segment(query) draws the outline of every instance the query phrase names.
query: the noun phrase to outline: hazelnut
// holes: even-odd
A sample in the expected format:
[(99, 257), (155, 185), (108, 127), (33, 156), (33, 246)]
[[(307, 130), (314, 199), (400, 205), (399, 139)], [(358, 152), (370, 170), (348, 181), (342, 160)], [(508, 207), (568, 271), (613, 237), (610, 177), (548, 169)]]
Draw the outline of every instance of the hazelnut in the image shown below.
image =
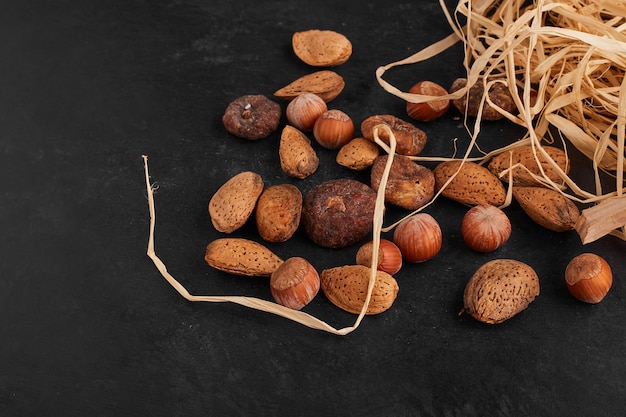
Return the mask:
[(565, 282), (570, 293), (579, 300), (588, 303), (595, 304), (602, 301), (612, 286), (612, 271), (607, 261), (598, 255), (591, 253), (584, 253), (573, 258), (567, 266), (565, 272)]
[[(450, 99), (439, 99), (420, 102), (407, 102), (406, 107), (407, 114), (412, 118), (419, 121), (426, 122), (432, 121), (437, 119), (444, 115), (448, 110), (450, 105)], [(447, 95), (448, 91), (443, 87), (438, 84), (431, 81), (420, 81), (409, 89), (408, 93), (434, 97)]]
[(313, 134), (316, 141), (324, 148), (334, 150), (338, 149), (349, 142), (354, 136), (355, 127), (353, 121), (347, 114), (340, 110), (332, 109), (321, 114), (317, 119), (313, 128)]
[(399, 247), (404, 259), (408, 262), (416, 263), (428, 260), (435, 256), (441, 248), (442, 244), (442, 233), (438, 222), (431, 215), (422, 212), (411, 216), (399, 223), (394, 231), (393, 240), (395, 244)]
[(270, 288), (273, 298), (277, 303), (295, 310), (299, 310), (308, 304), (318, 293), (320, 286), (320, 280), (319, 275), (313, 266), (306, 259), (299, 257), (293, 257), (284, 261), (270, 276)]
[[(396, 273), (402, 268), (402, 254), (399, 248), (392, 242), (386, 239), (380, 239), (379, 246), (377, 264), (377, 270), (383, 271), (391, 275)], [(372, 265), (373, 245), (373, 241), (369, 241), (361, 246), (357, 252), (356, 257), (356, 264), (371, 267)]]
[(504, 245), (511, 235), (511, 224), (505, 213), (498, 207), (488, 204), (481, 204), (473, 207), (468, 210), (465, 215), (462, 222), (462, 235), (466, 245), (475, 251), (485, 253), (491, 252)]
[(316, 120), (323, 113), (328, 110), (326, 102), (319, 96), (313, 93), (304, 93), (291, 100), (286, 108), (286, 116), (289, 123), (303, 132), (307, 132), (312, 130)]

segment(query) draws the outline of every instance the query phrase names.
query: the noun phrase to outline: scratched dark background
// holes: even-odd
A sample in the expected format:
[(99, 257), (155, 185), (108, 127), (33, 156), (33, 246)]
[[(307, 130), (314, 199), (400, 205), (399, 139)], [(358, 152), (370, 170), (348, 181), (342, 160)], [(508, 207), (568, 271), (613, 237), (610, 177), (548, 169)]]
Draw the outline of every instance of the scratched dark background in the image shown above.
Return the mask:
[[(403, 101), (385, 92), (375, 80), (376, 67), (404, 58), (451, 33), (438, 1), (282, 1), (136, 0), (35, 2), (26, 1), (4, 3), (0, 17), (0, 225), (4, 236), (0, 248), (0, 416), (141, 416), (312, 416), (325, 415), (364, 416), (616, 416), (626, 414), (625, 243), (611, 236), (583, 247), (575, 232), (557, 234), (538, 227), (514, 204), (505, 210), (513, 222), (513, 234), (506, 246), (492, 254), (480, 255), (467, 250), (460, 235), (460, 221), (467, 207), (442, 199), (427, 210), (441, 222), (445, 242), (440, 253), (427, 263), (406, 266), (397, 276), (401, 291), (391, 311), (365, 319), (356, 331), (344, 337), (313, 330), (279, 317), (232, 304), (189, 303), (164, 281), (146, 254), (149, 217), (141, 155), (148, 155), (151, 179), (156, 185), (156, 251), (174, 276), (194, 295), (247, 295), (271, 300), (266, 280), (230, 276), (211, 269), (202, 261), (206, 244), (220, 235), (212, 227), (205, 207), (213, 192), (236, 172), (249, 169), (261, 174), (266, 184), (294, 183), (304, 192), (324, 180), (350, 176), (367, 182), (367, 173), (351, 173), (334, 163), (334, 152), (319, 149), (321, 169), (306, 180), (292, 180), (281, 172), (277, 157), (278, 133), (254, 143), (230, 136), (221, 125), (221, 115), (229, 102), (242, 94), (271, 94), (287, 83), (314, 70), (296, 59), (289, 44), (293, 31), (328, 28), (343, 33), (353, 42), (353, 56), (336, 70), (346, 80), (346, 88), (330, 106), (346, 111), (357, 123), (370, 115), (389, 113), (405, 118)], [(465, 283), (480, 265), (493, 258), (516, 258), (534, 267), (541, 279), (541, 294), (525, 312), (498, 326), (485, 325), (459, 313)], [(604, 302), (591, 306), (574, 300), (564, 287), (563, 272), (569, 259), (587, 250), (603, 255), (614, 269), (614, 286)], [(392, 70), (384, 77), (403, 90), (424, 78), (447, 85), (463, 73), (461, 48), (456, 47), (424, 63)], [(305, 256), (318, 270), (351, 262), (357, 247), (335, 250), (317, 248), (299, 231), (288, 244), (269, 245), (280, 257)], [(430, 136), (425, 155), (450, 156), (468, 146), (467, 132), (453, 111), (423, 128)], [(479, 143), (486, 151), (518, 139), (523, 132), (507, 123), (485, 124)], [(355, 317), (336, 309), (321, 294), (304, 310), (339, 328), (352, 325)], [(575, 178), (590, 187), (586, 162), (574, 154)], [(260, 239), (250, 223), (235, 235)]]

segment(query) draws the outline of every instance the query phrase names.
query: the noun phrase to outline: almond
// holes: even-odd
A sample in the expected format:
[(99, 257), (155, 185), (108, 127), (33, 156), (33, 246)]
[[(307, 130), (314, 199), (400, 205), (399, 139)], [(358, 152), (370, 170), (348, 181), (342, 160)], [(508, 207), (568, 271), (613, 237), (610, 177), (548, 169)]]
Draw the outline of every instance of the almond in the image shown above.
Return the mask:
[[(350, 313), (359, 314), (364, 305), (370, 278), (370, 268), (362, 265), (347, 265), (323, 270), (320, 276), (322, 290), (328, 299), (336, 306)], [(371, 315), (382, 313), (390, 308), (395, 300), (399, 289), (397, 282), (390, 274), (382, 271), (377, 271), (374, 286), (366, 314)]]
[(564, 232), (573, 230), (580, 215), (580, 211), (574, 202), (569, 199), (559, 192), (555, 190), (542, 187), (513, 187), (513, 196), (524, 211), (530, 218), (540, 225), (550, 230), (557, 232)]
[(274, 96), (289, 101), (302, 94), (307, 93), (317, 94), (327, 103), (331, 101), (339, 95), (343, 90), (345, 86), (345, 81), (340, 75), (333, 71), (327, 70), (322, 70), (304, 76), (299, 78), (287, 85), (274, 92)]
[(297, 57), (307, 64), (315, 67), (326, 66), (335, 66), (343, 64), (348, 60), (352, 53), (352, 45), (345, 35), (329, 30), (318, 30), (314, 29), (300, 32), (295, 32), (292, 37), (292, 44), (293, 50)]
[(221, 271), (237, 275), (251, 276), (268, 277), (283, 263), (283, 260), (263, 245), (254, 241), (242, 238), (220, 238), (211, 242), (206, 248), (205, 259), (208, 265)]
[(260, 175), (250, 171), (245, 171), (234, 176), (221, 186), (212, 197), (209, 202), (208, 210), (212, 223), (216, 230), (226, 233), (231, 233), (245, 224), (251, 215), (255, 207), (258, 198), (263, 190), (264, 184)]
[(540, 293), (539, 279), (533, 268), (522, 262), (510, 259), (497, 259), (488, 262), (480, 267), (471, 277), (464, 290), (464, 311), (479, 321), (490, 324), (498, 324), (512, 317), (525, 309)]
[(319, 158), (309, 139), (303, 132), (292, 126), (286, 125), (281, 134), (279, 149), (279, 155), (281, 167), (284, 173), (289, 176), (294, 178), (303, 179), (314, 173), (317, 169), (319, 165)]
[[(517, 186), (537, 186), (541, 184), (531, 176), (530, 173), (540, 176), (544, 174), (548, 178), (556, 183), (563, 184), (563, 181), (556, 169), (550, 164), (546, 158), (537, 151), (537, 158), (535, 158), (534, 150), (532, 145), (525, 145), (501, 153), (494, 157), (488, 164), (488, 169), (502, 180), (508, 183), (509, 179), (509, 173), (507, 170), (512, 166), (519, 165), (512, 169), (512, 174), (513, 184)], [(549, 156), (566, 175), (569, 171), (569, 161), (567, 155), (562, 149), (551, 146), (543, 146), (543, 148)]]
[(279, 184), (268, 187), (263, 191), (258, 200), (255, 212), (255, 218), (257, 227), (259, 234), (265, 241), (272, 242), (284, 242), (291, 238), (299, 226), (301, 215), (303, 198), (301, 192), (295, 185), (289, 184)]
[(460, 171), (442, 191), (441, 195), (461, 203), (470, 205), (489, 204), (496, 206), (500, 206), (506, 201), (506, 189), (500, 180), (486, 168), (471, 161), (465, 161), (461, 167), (462, 160), (451, 160), (440, 163), (433, 171), (435, 178), (435, 188), (437, 192), (442, 189), (447, 181), (458, 171)]
[(361, 171), (371, 167), (375, 160), (379, 155), (380, 151), (378, 146), (369, 140), (361, 137), (353, 139), (342, 147), (338, 152), (336, 158), (336, 162), (340, 165), (353, 170)]

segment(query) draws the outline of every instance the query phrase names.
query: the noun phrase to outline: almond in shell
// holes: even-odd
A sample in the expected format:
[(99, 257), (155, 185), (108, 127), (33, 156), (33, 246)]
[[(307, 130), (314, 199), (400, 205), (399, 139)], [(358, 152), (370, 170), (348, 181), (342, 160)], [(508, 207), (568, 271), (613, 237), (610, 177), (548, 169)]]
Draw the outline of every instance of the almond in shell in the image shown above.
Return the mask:
[(281, 134), (279, 149), (279, 157), (282, 170), (287, 175), (294, 178), (303, 179), (311, 175), (316, 171), (319, 165), (319, 158), (309, 139), (303, 132), (292, 126), (286, 125)]
[(292, 44), (293, 50), (297, 57), (307, 64), (313, 66), (319, 67), (324, 66), (335, 66), (343, 64), (348, 60), (352, 53), (352, 44), (345, 35), (331, 30), (321, 30), (313, 29), (294, 33), (292, 37)]
[[(506, 189), (500, 180), (490, 171), (485, 167), (470, 161), (451, 160), (440, 163), (433, 171), (435, 178), (435, 188), (437, 192), (443, 188), (441, 195), (464, 204), (470, 205), (489, 204), (497, 207), (502, 205), (506, 199)], [(450, 183), (446, 185), (446, 182), (454, 176)]]
[(272, 242), (284, 242), (291, 238), (299, 226), (301, 215), (303, 198), (301, 192), (295, 185), (289, 184), (279, 184), (268, 187), (263, 191), (258, 200), (255, 213), (255, 218), (258, 231), (260, 235), (265, 241)]
[(540, 294), (539, 278), (533, 268), (522, 262), (510, 259), (495, 259), (484, 264), (475, 272), (466, 285), (463, 297), (465, 309), (461, 312), (466, 312), (479, 321), (490, 324), (498, 324), (514, 316), (527, 308), (532, 301)]
[[(558, 172), (548, 160), (537, 149), (535, 154), (535, 148), (531, 145), (525, 145), (500, 153), (491, 160), (488, 165), (488, 169), (502, 180), (508, 183), (509, 179), (509, 174), (508, 169), (513, 166), (512, 173), (513, 185), (520, 186), (536, 186), (541, 184), (532, 177), (531, 173), (540, 176), (544, 175), (552, 181), (559, 184), (563, 184), (563, 181)], [(562, 149), (551, 146), (543, 146), (542, 148), (560, 169), (566, 174), (569, 172), (569, 161), (567, 155)]]
[(254, 172), (248, 171), (244, 171), (234, 176), (221, 186), (215, 193), (209, 201), (208, 210), (212, 223), (216, 230), (226, 233), (231, 233), (244, 225), (251, 215), (255, 207), (257, 200), (264, 188), (264, 184), (260, 175)]
[(513, 187), (513, 196), (524, 211), (531, 219), (540, 225), (550, 230), (557, 232), (564, 232), (573, 230), (580, 216), (580, 211), (576, 204), (559, 192), (555, 190), (542, 187)]
[[(320, 276), (322, 290), (328, 299), (336, 306), (350, 313), (359, 314), (364, 306), (370, 279), (370, 267), (362, 265), (346, 265), (323, 270)], [(389, 309), (395, 300), (399, 289), (397, 282), (390, 274), (382, 271), (377, 271), (374, 286), (366, 312), (369, 315), (379, 314)]]
[(221, 271), (237, 275), (250, 276), (269, 277), (284, 261), (268, 248), (257, 242), (242, 238), (218, 238), (207, 245), (204, 259), (208, 265)]
[(336, 158), (336, 162), (340, 165), (356, 171), (361, 171), (370, 167), (379, 155), (380, 151), (378, 146), (369, 140), (360, 137), (353, 139), (342, 147), (338, 152)]
[(302, 94), (307, 93), (312, 93), (318, 95), (327, 103), (331, 101), (339, 95), (343, 90), (345, 86), (345, 81), (340, 75), (333, 71), (329, 70), (321, 70), (301, 77), (297, 79), (285, 86), (274, 92), (274, 96), (289, 101)]

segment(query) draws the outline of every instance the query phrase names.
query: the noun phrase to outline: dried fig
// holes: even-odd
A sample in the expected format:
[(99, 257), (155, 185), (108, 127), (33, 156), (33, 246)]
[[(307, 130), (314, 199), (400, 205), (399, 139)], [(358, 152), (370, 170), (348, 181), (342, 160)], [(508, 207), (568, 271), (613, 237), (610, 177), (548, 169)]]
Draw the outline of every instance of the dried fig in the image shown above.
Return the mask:
[[(366, 118), (361, 124), (361, 131), (363, 136), (372, 141), (374, 140), (374, 130), (375, 126), (382, 124), (389, 126), (396, 140), (396, 152), (403, 155), (410, 156), (418, 155), (423, 149), (427, 141), (427, 137), (426, 133), (412, 124), (392, 115), (377, 115)], [(380, 139), (389, 146), (390, 138), (386, 131), (379, 129), (378, 134)]]
[(267, 137), (278, 129), (282, 112), (280, 105), (263, 95), (246, 95), (238, 98), (233, 101), (228, 105), (222, 118), (222, 121), (226, 129), (232, 134), (239, 137), (250, 140), (257, 140)]
[[(458, 99), (452, 101), (452, 104), (462, 113), (472, 117), (477, 117), (481, 101), (484, 95), (484, 87), (483, 80), (478, 80), (474, 85), (470, 87), (469, 92)], [(507, 85), (499, 82), (493, 84), (490, 88), (488, 93), (490, 100), (504, 111), (511, 112), (515, 111), (515, 104)], [(482, 112), (482, 120), (498, 120), (504, 117), (501, 113), (492, 107), (489, 103), (485, 102)], [(467, 78), (457, 78), (450, 87), (450, 93), (453, 93), (466, 87), (467, 83)]]
[(302, 226), (307, 235), (318, 245), (331, 248), (341, 248), (357, 243), (370, 233), (373, 227), (373, 218), (376, 201), (376, 192), (369, 186), (353, 179), (337, 179), (324, 182), (312, 188), (304, 197), (301, 221)]
[[(429, 169), (412, 161), (408, 157), (401, 155), (395, 155), (391, 167), (385, 191), (385, 200), (391, 204), (410, 210), (416, 210), (431, 200), (434, 195), (435, 183), (435, 178), (433, 172)], [(371, 185), (374, 190), (378, 190), (389, 155), (381, 155), (375, 160), (371, 170)]]

